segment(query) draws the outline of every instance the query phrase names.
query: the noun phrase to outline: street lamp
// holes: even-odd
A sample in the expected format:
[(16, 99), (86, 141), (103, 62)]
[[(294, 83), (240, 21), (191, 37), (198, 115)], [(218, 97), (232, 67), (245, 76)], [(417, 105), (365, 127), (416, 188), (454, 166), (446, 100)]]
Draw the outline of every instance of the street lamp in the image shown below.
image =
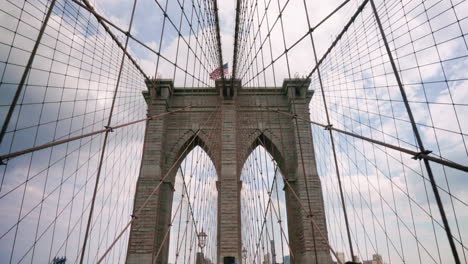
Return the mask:
[[(203, 249), (206, 245), (207, 234), (202, 230), (198, 235), (198, 241), (201, 253), (197, 253), (197, 259), (196, 263), (201, 263), (205, 264), (205, 258), (203, 253)], [(201, 260), (198, 260), (199, 259)]]
[(244, 264), (246, 263), (247, 255), (247, 251), (245, 247), (243, 247), (242, 252), (242, 257), (244, 260)]
[(202, 230), (198, 235), (199, 245), (199, 246), (203, 251), (203, 249), (206, 245), (207, 234)]

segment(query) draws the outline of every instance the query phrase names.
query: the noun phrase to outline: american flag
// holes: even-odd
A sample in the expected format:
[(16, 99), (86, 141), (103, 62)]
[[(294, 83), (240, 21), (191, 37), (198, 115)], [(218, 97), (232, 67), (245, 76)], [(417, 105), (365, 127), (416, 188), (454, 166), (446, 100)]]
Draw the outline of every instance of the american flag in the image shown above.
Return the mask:
[[(221, 78), (221, 67), (219, 67), (215, 69), (210, 75), (210, 79), (215, 80)], [(223, 70), (225, 75), (228, 74), (228, 63), (227, 63), (223, 65)]]

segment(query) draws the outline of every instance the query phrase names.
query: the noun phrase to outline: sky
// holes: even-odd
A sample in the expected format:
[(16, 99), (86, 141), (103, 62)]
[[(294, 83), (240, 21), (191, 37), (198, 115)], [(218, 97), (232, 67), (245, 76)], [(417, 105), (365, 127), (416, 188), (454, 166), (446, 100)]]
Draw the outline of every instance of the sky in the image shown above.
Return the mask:
[[(2, 154), (101, 129), (107, 124), (123, 52), (88, 12), (81, 10), (70, 0), (59, 0), (46, 30), (28, 78), (0, 149)], [(426, 148), (433, 151), (433, 155), (466, 165), (468, 161), (468, 97), (466, 68), (468, 63), (468, 2), (461, 0), (423, 1), (375, 1), (419, 131)], [(334, 133), (337, 155), (356, 253), (362, 259), (368, 259), (375, 253), (381, 254), (388, 263), (453, 263), (424, 164), (404, 154)], [(16, 158), (0, 168), (2, 180), (0, 190), (0, 263), (45, 262), (55, 256), (66, 255), (70, 260), (78, 257), (104, 136), (98, 135)], [(330, 120), (334, 127), (414, 150), (417, 146), (406, 109), (369, 3), (322, 63), (320, 69), (322, 86), (317, 71), (312, 74), (310, 88), (316, 92), (309, 107), (311, 120), (327, 125), (323, 96), (327, 101)], [(208, 74), (218, 66), (213, 51), (212, 30), (202, 13), (190, 12), (192, 1), (137, 0), (131, 34), (142, 43), (130, 40), (127, 49), (147, 75), (173, 79), (176, 87), (212, 87)], [(307, 76), (316, 65), (310, 39), (306, 38), (283, 55), (285, 48), (290, 47), (308, 31), (306, 11), (313, 27), (343, 1), (258, 0), (258, 10), (251, 23), (240, 35), (245, 42), (242, 47), (238, 75), (246, 87), (281, 86), (284, 78)], [(133, 194), (138, 175), (145, 124), (138, 124), (110, 134), (103, 169), (103, 178), (89, 245), (87, 262), (94, 263), (129, 219), (133, 204)], [(22, 1), (0, 0), (0, 123), (4, 121), (46, 11), (45, 0)], [(320, 127), (312, 126), (318, 172), (321, 179), (330, 241), (333, 247), (350, 259), (329, 134)], [(468, 264), (468, 250), (460, 245), (468, 239), (468, 198), (466, 173), (431, 163), (462, 262)], [(146, 107), (140, 92), (146, 87), (139, 71), (126, 60), (123, 68), (111, 124), (119, 124), (146, 117)], [(362, 1), (352, 0), (313, 32), (319, 61)], [(223, 59), (232, 73), (235, 23), (235, 1), (218, 1)], [(128, 30), (133, 0), (91, 0), (98, 12), (124, 30)], [(115, 247), (108, 262), (124, 259), (128, 237), (127, 233)], [(121, 43), (125, 43), (125, 35), (111, 28)], [(164, 9), (172, 20), (162, 20)], [(200, 27), (189, 28), (187, 20)], [(182, 16), (181, 6), (186, 7), (186, 16)], [(265, 37), (272, 26), (270, 38)]]

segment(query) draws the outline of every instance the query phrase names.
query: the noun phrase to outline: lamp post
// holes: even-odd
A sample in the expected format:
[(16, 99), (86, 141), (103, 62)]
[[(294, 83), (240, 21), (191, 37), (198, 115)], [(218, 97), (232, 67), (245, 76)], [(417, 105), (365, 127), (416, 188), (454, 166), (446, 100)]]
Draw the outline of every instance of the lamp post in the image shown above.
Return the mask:
[(199, 246), (203, 252), (203, 249), (206, 245), (207, 234), (203, 231), (203, 228), (202, 230), (198, 235)]
[(207, 234), (202, 230), (198, 235), (198, 241), (201, 253), (202, 261), (202, 263), (205, 263), (205, 258), (203, 253), (203, 249), (206, 245)]
[(243, 247), (242, 252), (242, 257), (244, 261), (243, 264), (246, 264), (247, 255), (247, 251), (245, 247)]

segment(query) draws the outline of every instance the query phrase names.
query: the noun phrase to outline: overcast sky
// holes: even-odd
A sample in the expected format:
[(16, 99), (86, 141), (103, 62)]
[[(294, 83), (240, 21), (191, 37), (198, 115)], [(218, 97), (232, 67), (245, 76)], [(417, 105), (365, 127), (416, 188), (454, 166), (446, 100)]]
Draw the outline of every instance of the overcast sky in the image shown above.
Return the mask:
[[(107, 123), (122, 52), (103, 29), (91, 27), (97, 23), (87, 12), (78, 10), (71, 0), (60, 0), (52, 16), (29, 77), (0, 150), (1, 154), (100, 129)], [(468, 164), (468, 74), (466, 70), (468, 66), (468, 3), (462, 0), (422, 1), (376, 1), (407, 94), (424, 143), (435, 155), (463, 164)], [(421, 163), (406, 155), (335, 134), (339, 165), (350, 216), (355, 250), (363, 260), (378, 252), (389, 263), (453, 263), (451, 255), (426, 172)], [(103, 136), (95, 137), (14, 159), (1, 168), (2, 182), (0, 193), (0, 263), (43, 262), (58, 254), (74, 259), (78, 255), (87, 213)], [(315, 71), (310, 88), (316, 92), (310, 105), (311, 119), (322, 124), (327, 123), (322, 97), (325, 92), (332, 123), (335, 127), (415, 150), (417, 145), (384, 47), (369, 4), (322, 64), (323, 91)], [(210, 50), (201, 51), (198, 44), (204, 42), (211, 29), (207, 25), (191, 29), (182, 14), (180, 5), (191, 10), (191, 0), (138, 0), (131, 33), (140, 41), (167, 59), (160, 58), (133, 40), (129, 42), (129, 51), (147, 75), (174, 79), (176, 87), (212, 87), (207, 74), (219, 66), (210, 57)], [(308, 31), (304, 0), (272, 0), (258, 37), (253, 41), (268, 1), (258, 0), (259, 12), (248, 31), (249, 41), (242, 52), (251, 53), (239, 62), (239, 75), (246, 86), (281, 86), (284, 78), (307, 75), (316, 65), (310, 39), (306, 38), (288, 52), (289, 68), (283, 52)], [(88, 260), (94, 262), (116, 234), (129, 220), (141, 153), (144, 125), (136, 125), (111, 134), (104, 169), (104, 182), (95, 219)], [(0, 117), (3, 121), (31, 50), (46, 8), (43, 0), (24, 1), (0, 0), (0, 89)], [(330, 241), (333, 247), (349, 256), (339, 194), (328, 132), (318, 127), (312, 127), (319, 176), (322, 180)], [(468, 240), (468, 174), (433, 164), (434, 172), (463, 264), (468, 262), (468, 251), (460, 245)], [(124, 67), (113, 124), (124, 123), (145, 117), (146, 107), (140, 92), (146, 88), (138, 70), (127, 62)], [(354, 0), (313, 32), (319, 60), (362, 1)], [(235, 0), (218, 0), (223, 59), (232, 72), (235, 22)], [(124, 30), (128, 29), (133, 0), (91, 0), (97, 11)], [(342, 2), (337, 0), (321, 1), (306, 1), (311, 25), (315, 25)], [(123, 260), (128, 236), (124, 236), (113, 253), (112, 259)], [(271, 32), (271, 43), (265, 40), (268, 29), (278, 18), (279, 12), (284, 6), (284, 13)], [(165, 3), (171, 22), (162, 22)], [(124, 35), (112, 29), (123, 44)], [(273, 67), (260, 71), (274, 59)], [(265, 42), (263, 51), (258, 49)]]

